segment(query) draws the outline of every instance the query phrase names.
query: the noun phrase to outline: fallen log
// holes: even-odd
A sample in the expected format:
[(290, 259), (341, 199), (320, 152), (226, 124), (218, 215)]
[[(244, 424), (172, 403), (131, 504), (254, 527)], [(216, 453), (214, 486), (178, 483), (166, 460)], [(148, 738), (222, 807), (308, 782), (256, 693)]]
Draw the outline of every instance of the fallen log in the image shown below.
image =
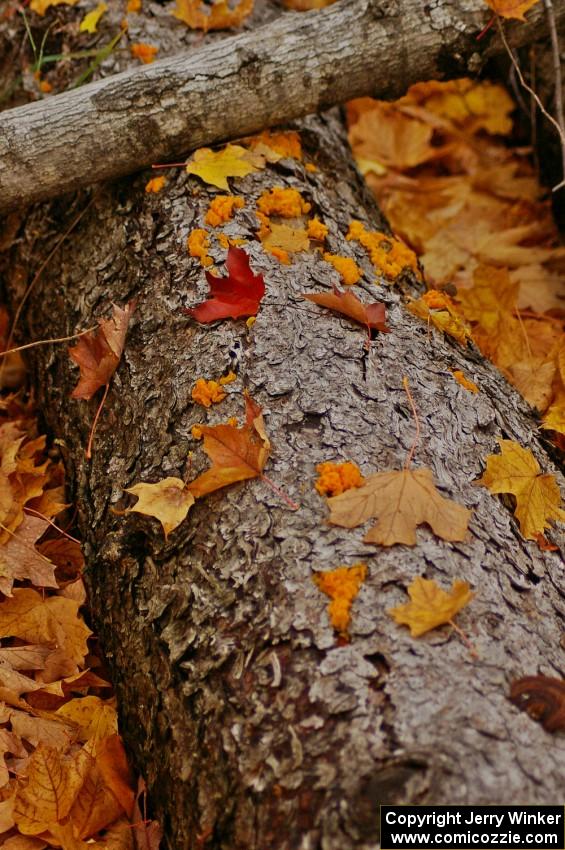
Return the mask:
[[(63, 336), (108, 313), (110, 299), (120, 304), (137, 297), (136, 312), (98, 429), (92, 462), (85, 461), (85, 448), (97, 403), (69, 399), (78, 373), (64, 349), (46, 346), (33, 352), (35, 382), (46, 420), (65, 459), (85, 543), (93, 621), (113, 671), (124, 734), (138, 767), (147, 778), (155, 814), (164, 823), (169, 850), (305, 850), (375, 850), (378, 840), (378, 805), (384, 803), (554, 803), (562, 795), (565, 767), (555, 739), (508, 701), (510, 681), (525, 674), (562, 675), (563, 562), (560, 552), (541, 551), (520, 535), (510, 505), (474, 484), (501, 435), (531, 447), (544, 472), (556, 472), (563, 492), (565, 482), (540, 436), (533, 413), (499, 373), (478, 354), (431, 330), (403, 308), (405, 292), (418, 290), (414, 278), (397, 285), (377, 283), (364, 249), (344, 239), (352, 217), (380, 230), (386, 226), (351, 163), (345, 134), (336, 117), (325, 116), (299, 125), (307, 163), (286, 159), (235, 183), (246, 204), (227, 233), (245, 240), (254, 271), (265, 275), (267, 293), (251, 330), (240, 320), (200, 326), (181, 311), (207, 295), (202, 268), (185, 250), (187, 234), (201, 223), (214, 192), (180, 171), (158, 195), (147, 195), (143, 175), (103, 187), (39, 280), (25, 315), (25, 340)], [(430, 466), (446, 495), (474, 511), (464, 543), (447, 543), (420, 527), (416, 547), (363, 545), (363, 531), (329, 527), (327, 505), (314, 489), (316, 463), (353, 458), (365, 472), (402, 468), (417, 430), (402, 381), (407, 376), (422, 429), (413, 466)], [(140, 482), (195, 475), (207, 464), (191, 426), (242, 415), (244, 386), (263, 407), (273, 452), (265, 473), (301, 508), (297, 511), (258, 478), (201, 498), (167, 543), (157, 520), (122, 512), (128, 503), (124, 489)], [(391, 333), (380, 335), (366, 352), (364, 330), (303, 300), (300, 294), (327, 288), (338, 279), (316, 251), (296, 254), (291, 266), (282, 265), (254, 239), (256, 197), (275, 184), (297, 188), (329, 229), (327, 250), (352, 256), (365, 271), (364, 298), (386, 302)], [(481, 658), (477, 659), (447, 626), (415, 641), (386, 612), (406, 599), (406, 585), (422, 573), (448, 588), (456, 577), (469, 582), (477, 596), (458, 618)], [(62, 232), (84, 200), (73, 211), (58, 203), (33, 209), (4, 263), (6, 285), (16, 305), (25, 268), (30, 278), (55, 241), (54, 219)], [(328, 616), (328, 601), (312, 581), (314, 572), (365, 562), (369, 573), (354, 604), (349, 644), (337, 641)], [(223, 404), (206, 411), (190, 397), (197, 377), (216, 378), (229, 364), (236, 344), (241, 350), (238, 381)], [(461, 369), (481, 386), (474, 397), (452, 380), (451, 369)], [(552, 542), (565, 552), (563, 526), (551, 533)], [(219, 265), (225, 252), (212, 237), (210, 253)]]
[[(485, 62), (503, 48), (494, 29), (481, 43), (475, 38), (490, 16), (483, 0), (454, 4), (445, 0), (422, 7), (420, 0), (342, 0), (324, 10), (301, 14), (286, 14), (257, 31), (232, 37), (0, 114), (0, 214), (104, 180), (113, 179), (205, 145), (246, 135), (332, 106), (363, 94), (390, 99), (401, 95), (410, 84), (425, 79), (444, 79), (478, 73)], [(509, 44), (518, 47), (545, 33), (545, 13), (541, 3), (528, 14), (528, 24), (507, 24)], [(556, 22), (565, 21), (565, 3), (555, 7)]]

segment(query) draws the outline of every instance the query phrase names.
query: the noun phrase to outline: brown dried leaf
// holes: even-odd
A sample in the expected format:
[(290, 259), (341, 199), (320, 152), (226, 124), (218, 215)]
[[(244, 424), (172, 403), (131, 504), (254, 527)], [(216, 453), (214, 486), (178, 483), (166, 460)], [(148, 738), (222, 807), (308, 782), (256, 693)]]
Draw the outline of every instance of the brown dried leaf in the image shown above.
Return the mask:
[(49, 524), (46, 520), (26, 514), (22, 522), (4, 545), (0, 547), (0, 592), (7, 596), (11, 596), (14, 580), (30, 580), (36, 587), (57, 587), (53, 564), (35, 548), (35, 543), (45, 532), (49, 528)]
[(310, 294), (302, 293), (302, 297), (348, 317), (370, 329), (375, 329), (385, 333), (391, 331), (386, 325), (385, 307), (383, 303), (376, 302), (366, 305), (353, 293), (349, 291), (341, 292), (335, 285), (332, 293), (316, 293)]
[(541, 722), (547, 733), (565, 729), (565, 681), (561, 679), (539, 675), (521, 678), (514, 681), (511, 686), (510, 699), (520, 710), (524, 710), (535, 720)]
[(377, 522), (364, 537), (364, 542), (388, 546), (400, 543), (416, 545), (416, 527), (426, 522), (437, 536), (449, 541), (462, 541), (465, 536), (471, 511), (456, 503), (441, 496), (434, 483), (432, 471), (428, 467), (415, 470), (407, 469), (376, 473), (366, 478), (363, 486), (349, 490), (338, 496), (327, 499), (331, 512), (329, 522), (342, 527), (353, 528), (361, 525), (371, 518), (375, 518)]

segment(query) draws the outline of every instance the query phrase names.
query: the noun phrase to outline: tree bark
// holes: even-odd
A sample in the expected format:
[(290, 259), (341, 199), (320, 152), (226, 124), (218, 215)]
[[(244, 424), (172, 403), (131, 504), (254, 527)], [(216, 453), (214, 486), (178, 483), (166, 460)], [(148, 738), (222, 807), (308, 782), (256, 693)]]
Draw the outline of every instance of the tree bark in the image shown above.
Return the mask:
[[(404, 309), (403, 300), (415, 285), (378, 283), (363, 250), (344, 238), (351, 218), (361, 218), (371, 227), (386, 227), (351, 163), (344, 133), (335, 115), (300, 124), (307, 159), (319, 168), (314, 174), (290, 159), (236, 182), (247, 206), (225, 231), (246, 239), (254, 270), (265, 274), (267, 293), (253, 328), (228, 320), (204, 327), (183, 316), (182, 307), (200, 301), (207, 291), (201, 267), (185, 253), (186, 234), (201, 221), (213, 192), (182, 172), (159, 195), (145, 195), (143, 175), (105, 187), (40, 278), (25, 319), (26, 340), (68, 334), (108, 312), (109, 303), (138, 298), (135, 319), (99, 425), (91, 464), (83, 453), (97, 403), (69, 399), (78, 374), (63, 349), (38, 348), (32, 357), (47, 425), (57, 437), (72, 481), (86, 548), (93, 619), (114, 672), (125, 736), (148, 781), (156, 814), (165, 823), (169, 848), (375, 850), (379, 803), (550, 803), (560, 799), (565, 775), (561, 744), (507, 701), (510, 680), (524, 674), (563, 675), (563, 527), (549, 535), (561, 552), (542, 552), (519, 534), (510, 504), (474, 484), (501, 435), (531, 447), (544, 472), (558, 472), (528, 407), (488, 362), (428, 328)], [(362, 544), (363, 529), (348, 531), (327, 525), (327, 508), (313, 487), (317, 462), (353, 458), (365, 472), (402, 467), (416, 431), (402, 380), (408, 378), (422, 428), (415, 466), (431, 466), (444, 494), (474, 510), (465, 543), (447, 544), (422, 527), (415, 547), (380, 548)], [(142, 481), (195, 474), (207, 465), (190, 427), (243, 415), (242, 386), (263, 406), (274, 453), (265, 472), (301, 507), (295, 512), (260, 479), (239, 484), (202, 499), (166, 544), (159, 523), (136, 514), (116, 515), (126, 504), (122, 489)], [(364, 296), (386, 301), (391, 334), (379, 336), (366, 354), (363, 330), (302, 301), (301, 292), (323, 290), (338, 279), (315, 251), (297, 255), (290, 267), (278, 264), (255, 240), (254, 200), (272, 184), (298, 187), (330, 229), (328, 251), (353, 256), (364, 269)], [(452, 630), (443, 628), (415, 641), (389, 618), (387, 609), (406, 600), (406, 584), (422, 573), (448, 588), (455, 577), (468, 581), (478, 595), (457, 619), (481, 655), (476, 662)], [(313, 572), (363, 561), (370, 572), (354, 604), (350, 644), (338, 644), (328, 619), (327, 600), (312, 583)], [(50, 219), (62, 230), (77, 210), (35, 208), (6, 267), (32, 271), (54, 242)], [(217, 377), (229, 363), (229, 349), (239, 340), (243, 351), (239, 382), (222, 406), (206, 411), (192, 402), (191, 390), (197, 377)], [(482, 388), (476, 398), (454, 383), (449, 370), (461, 369)], [(213, 241), (212, 256), (220, 264), (226, 253)], [(7, 285), (15, 304), (19, 273)]]
[[(154, 163), (221, 140), (235, 138), (309, 114), (364, 94), (388, 99), (400, 96), (411, 83), (426, 79), (444, 79), (478, 73), (488, 59), (503, 49), (499, 38), (493, 31), (484, 42), (475, 39), (488, 20), (489, 12), (482, 0), (441, 0), (423, 8), (420, 0), (342, 0), (322, 11), (284, 15), (256, 32), (242, 34), (77, 88), (38, 102), (4, 112), (0, 119), (0, 214), (83, 187), (99, 180), (114, 179)], [(541, 4), (529, 13), (529, 24), (507, 24), (509, 43), (515, 47), (532, 41), (546, 31), (546, 18)], [(556, 7), (557, 22), (565, 21), (565, 4)]]

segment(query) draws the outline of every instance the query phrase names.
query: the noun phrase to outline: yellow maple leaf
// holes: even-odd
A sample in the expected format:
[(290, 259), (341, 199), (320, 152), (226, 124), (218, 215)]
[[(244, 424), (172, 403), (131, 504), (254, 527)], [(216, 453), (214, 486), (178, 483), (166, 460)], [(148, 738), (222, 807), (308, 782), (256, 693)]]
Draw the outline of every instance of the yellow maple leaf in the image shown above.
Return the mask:
[(169, 477), (154, 483), (140, 483), (124, 491), (137, 497), (138, 501), (133, 507), (126, 509), (126, 513), (135, 512), (156, 518), (161, 522), (166, 539), (169, 533), (180, 525), (186, 517), (195, 500), (183, 481), (175, 477)]
[(489, 455), (486, 460), (486, 470), (477, 483), (487, 487), (494, 494), (504, 493), (514, 495), (516, 499), (515, 515), (519, 522), (522, 535), (528, 539), (534, 539), (550, 525), (550, 520), (565, 521), (565, 511), (560, 508), (561, 498), (559, 487), (554, 476), (550, 474), (542, 474), (540, 467), (531, 451), (510, 440), (498, 439), (501, 450), (501, 455)]
[(327, 500), (331, 511), (329, 522), (342, 527), (353, 528), (364, 523), (372, 517), (378, 521), (366, 534), (363, 542), (389, 546), (399, 543), (415, 546), (417, 526), (427, 523), (436, 535), (450, 541), (462, 541), (465, 536), (471, 511), (453, 501), (443, 498), (435, 487), (432, 471), (428, 467), (415, 470), (405, 469), (376, 473), (366, 478), (362, 486)]
[(487, 5), (496, 13), (502, 17), (507, 18), (511, 18), (525, 21), (524, 13), (536, 4), (539, 0), (486, 0)]
[(562, 390), (557, 395), (548, 409), (543, 419), (542, 428), (555, 431), (561, 434), (565, 434), (565, 394)]
[(214, 0), (214, 4), (210, 7), (205, 6), (202, 0), (176, 0), (176, 8), (173, 12), (174, 16), (194, 29), (200, 29), (204, 31), (229, 28), (239, 26), (243, 21), (253, 10), (254, 0), (239, 0), (234, 8), (230, 8), (228, 0)]
[(431, 323), (439, 330), (451, 336), (464, 346), (471, 337), (471, 328), (458, 313), (454, 306), (452, 307), (447, 305), (441, 309), (434, 309), (429, 307), (424, 298), (419, 298), (408, 302), (407, 309), (416, 316)]
[(18, 781), (14, 807), (14, 819), (21, 833), (28, 835), (37, 835), (63, 820), (68, 814), (83, 783), (90, 757), (85, 751), (81, 750), (73, 757), (68, 756), (56, 749), (40, 743), (29, 759), (26, 766), (26, 778)]
[(57, 709), (56, 714), (77, 724), (79, 728), (79, 740), (85, 742), (91, 740), (97, 741), (117, 733), (118, 729), (117, 713), (114, 699), (105, 701), (94, 695), (90, 695), (82, 698), (76, 697)]
[[(463, 129), (468, 133), (473, 134), (485, 129), (488, 133), (506, 135), (513, 129), (510, 115), (515, 108), (514, 102), (504, 87), (489, 81), (476, 81), (468, 77), (444, 82), (428, 81), (413, 84), (398, 104), (404, 107), (416, 104), (424, 109), (416, 111), (421, 120), (431, 122), (432, 126), (438, 126), (431, 116), (438, 116), (451, 122), (458, 128)], [(449, 126), (442, 128), (448, 130)]]
[(100, 2), (95, 9), (86, 14), (80, 23), (79, 28), (79, 32), (84, 32), (95, 33), (97, 30), (97, 26), (101, 18), (107, 10), (109, 6), (104, 2)]
[(30, 10), (42, 16), (43, 16), (49, 7), (63, 4), (74, 6), (78, 0), (31, 0), (30, 5)]
[(225, 190), (229, 190), (227, 177), (243, 177), (258, 170), (262, 159), (251, 154), (244, 148), (238, 145), (229, 144), (220, 151), (215, 152), (209, 148), (198, 149), (194, 154), (192, 160), (187, 163), (186, 171), (199, 177), (205, 182)]
[(290, 253), (294, 253), (309, 250), (310, 244), (306, 230), (302, 228), (295, 228), (285, 224), (279, 224), (271, 222), (269, 225), (270, 231), (262, 240), (264, 247), (268, 250), (277, 248)]
[(460, 311), (466, 320), (476, 322), (478, 326), (488, 334), (493, 335), (499, 333), (499, 325), (514, 313), (517, 301), (519, 285), (510, 279), (508, 269), (485, 265), (480, 265), (475, 269), (473, 278), (474, 284), (470, 289), (460, 289), (457, 293), (457, 300), (460, 306)]
[(87, 652), (87, 639), (92, 633), (78, 615), (79, 604), (72, 599), (56, 596), (46, 598), (31, 588), (20, 588), (13, 591), (13, 596), (2, 601), (0, 605), (0, 632), (6, 637), (16, 637), (32, 643), (54, 643), (66, 653), (76, 664), (82, 664)]
[(430, 580), (417, 576), (407, 589), (411, 601), (388, 610), (389, 615), (399, 624), (409, 626), (412, 637), (418, 637), (439, 626), (451, 622), (456, 614), (469, 603), (475, 594), (471, 591), (467, 581), (455, 580), (449, 593), (440, 588), (434, 580)]

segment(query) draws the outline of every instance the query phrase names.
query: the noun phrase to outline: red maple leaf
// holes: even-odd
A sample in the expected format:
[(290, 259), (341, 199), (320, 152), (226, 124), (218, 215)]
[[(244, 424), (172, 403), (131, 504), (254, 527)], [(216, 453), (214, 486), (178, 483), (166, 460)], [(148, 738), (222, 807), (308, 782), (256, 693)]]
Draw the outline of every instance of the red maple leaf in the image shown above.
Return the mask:
[(227, 277), (219, 278), (206, 271), (206, 276), (212, 297), (193, 308), (183, 308), (185, 312), (201, 323), (205, 323), (228, 317), (255, 316), (265, 292), (265, 287), (263, 275), (254, 275), (250, 267), (248, 256), (242, 248), (230, 247), (227, 255), (226, 266), (228, 273)]

